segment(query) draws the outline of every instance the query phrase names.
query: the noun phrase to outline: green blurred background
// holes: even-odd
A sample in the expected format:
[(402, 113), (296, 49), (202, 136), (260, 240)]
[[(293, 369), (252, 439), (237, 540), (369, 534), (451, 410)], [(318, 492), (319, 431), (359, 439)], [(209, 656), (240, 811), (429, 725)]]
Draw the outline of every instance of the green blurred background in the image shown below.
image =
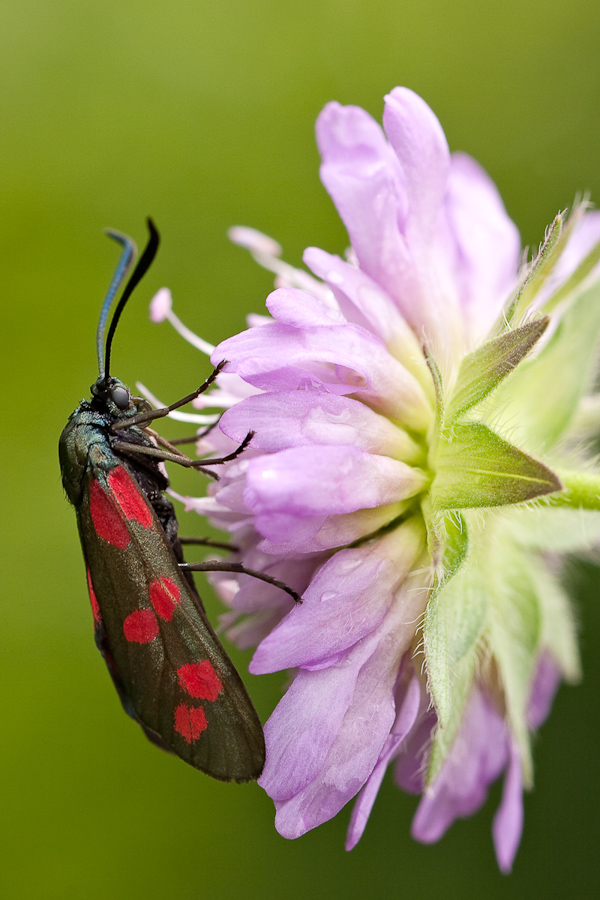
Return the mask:
[[(125, 316), (114, 349), (114, 372), (130, 383), (140, 379), (169, 401), (186, 393), (209, 371), (206, 362), (170, 330), (148, 323), (147, 300), (163, 283), (172, 287), (179, 316), (213, 343), (241, 328), (247, 311), (259, 310), (273, 280), (226, 240), (226, 228), (235, 223), (252, 225), (276, 236), (294, 264), (309, 243), (339, 253), (346, 245), (345, 233), (319, 181), (313, 125), (320, 108), (331, 99), (363, 105), (379, 119), (384, 93), (399, 83), (417, 90), (439, 115), (452, 148), (471, 152), (495, 178), (526, 243), (536, 245), (548, 221), (582, 189), (600, 199), (600, 106), (599, 47), (600, 6), (596, 0), (507, 0), (502, 4), (457, 0), (306, 0), (302, 3), (232, 0), (102, 0), (4, 0), (0, 14), (0, 214), (4, 449), (1, 636), (2, 689), (0, 895), (9, 898), (302, 898), (593, 897), (598, 855), (598, 709), (600, 624), (597, 569), (581, 564), (572, 573), (581, 625), (585, 678), (580, 688), (562, 690), (536, 747), (537, 787), (526, 799), (526, 830), (512, 877), (497, 874), (489, 828), (499, 797), (498, 785), (480, 815), (455, 825), (440, 844), (425, 848), (411, 841), (408, 827), (417, 802), (385, 782), (362, 843), (349, 855), (342, 848), (348, 813), (293, 843), (274, 832), (271, 801), (256, 787), (218, 784), (153, 748), (123, 713), (95, 646), (74, 517), (62, 494), (55, 447), (64, 422), (96, 376), (94, 337), (99, 307), (118, 254), (101, 229), (111, 225), (145, 240), (144, 217), (152, 213), (164, 237), (158, 261)], [(284, 678), (245, 678), (263, 719), (277, 702)], [(200, 479), (174, 473), (174, 487), (191, 491)], [(203, 533), (202, 521), (190, 519), (183, 531)], [(231, 653), (244, 671), (249, 654)], [(218, 614), (218, 604), (206, 590), (210, 612)]]

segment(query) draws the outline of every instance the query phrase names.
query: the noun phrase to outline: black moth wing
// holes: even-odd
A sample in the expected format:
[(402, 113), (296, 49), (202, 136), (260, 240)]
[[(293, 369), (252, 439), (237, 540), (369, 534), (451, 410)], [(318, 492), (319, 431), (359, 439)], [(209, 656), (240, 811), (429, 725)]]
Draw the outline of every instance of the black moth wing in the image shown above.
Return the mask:
[[(83, 482), (82, 498), (77, 514), (82, 545), (101, 619), (97, 627), (99, 642), (127, 711), (171, 750), (191, 765), (217, 779), (243, 782), (258, 778), (264, 765), (265, 751), (262, 727), (243, 683), (208, 621), (197, 596), (193, 594), (154, 511), (126, 463), (121, 462), (108, 472), (95, 467), (91, 458)], [(155, 615), (158, 626), (156, 637), (140, 642), (125, 637), (124, 622), (130, 616), (153, 616), (152, 587), (169, 584), (171, 594), (179, 594), (170, 617)], [(118, 546), (101, 536), (92, 516), (93, 492), (100, 486), (108, 506), (108, 520), (113, 516), (126, 529), (129, 539), (126, 547)], [(110, 486), (110, 475), (118, 470), (126, 478), (127, 490), (135, 491), (149, 513), (145, 524), (127, 516)], [(216, 675), (206, 690), (199, 693), (192, 677), (191, 689), (182, 674), (207, 661)]]

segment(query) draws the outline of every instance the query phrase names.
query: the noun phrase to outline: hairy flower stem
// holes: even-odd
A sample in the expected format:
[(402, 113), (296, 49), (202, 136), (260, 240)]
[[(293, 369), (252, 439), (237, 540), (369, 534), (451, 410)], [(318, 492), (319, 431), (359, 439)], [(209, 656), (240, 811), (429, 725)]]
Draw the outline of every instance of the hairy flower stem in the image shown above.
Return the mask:
[(564, 486), (564, 491), (552, 497), (552, 505), (574, 507), (583, 509), (600, 511), (600, 475), (587, 471), (572, 471), (559, 469), (555, 471)]

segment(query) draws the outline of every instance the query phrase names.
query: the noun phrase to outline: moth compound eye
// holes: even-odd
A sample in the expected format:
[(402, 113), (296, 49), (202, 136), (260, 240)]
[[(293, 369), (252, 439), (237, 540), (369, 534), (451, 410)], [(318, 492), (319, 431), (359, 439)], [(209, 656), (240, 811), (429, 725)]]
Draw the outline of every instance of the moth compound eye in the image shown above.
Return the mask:
[(128, 389), (120, 385), (116, 385), (111, 391), (111, 398), (118, 409), (123, 410), (129, 406), (130, 400), (130, 395)]

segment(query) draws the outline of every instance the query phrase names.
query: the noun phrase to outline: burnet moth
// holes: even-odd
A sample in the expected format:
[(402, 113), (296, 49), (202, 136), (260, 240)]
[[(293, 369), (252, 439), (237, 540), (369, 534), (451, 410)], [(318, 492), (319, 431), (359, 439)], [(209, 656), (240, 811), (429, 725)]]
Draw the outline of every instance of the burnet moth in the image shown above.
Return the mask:
[(192, 461), (148, 427), (152, 421), (189, 402), (206, 390), (218, 374), (219, 366), (195, 392), (164, 409), (153, 410), (145, 399), (131, 396), (128, 387), (110, 374), (111, 347), (116, 327), (127, 300), (151, 264), (160, 242), (157, 230), (149, 219), (150, 239), (121, 296), (110, 325), (104, 351), (104, 335), (110, 307), (135, 257), (135, 244), (119, 232), (106, 232), (124, 248), (101, 311), (97, 335), (99, 377), (91, 389), (92, 399), (80, 403), (60, 436), (59, 453), (63, 484), (68, 498), (75, 508), (85, 563), (97, 644), (105, 660), (125, 711), (140, 724), (149, 739), (214, 778), (242, 782), (258, 778), (264, 766), (265, 748), (261, 723), (239, 675), (210, 625), (190, 571), (220, 569), (248, 573), (280, 586), (298, 599), (292, 590), (261, 573), (250, 572), (237, 563), (185, 564), (174, 507), (164, 492), (169, 484), (160, 463), (170, 461), (215, 475), (205, 468), (234, 457), (244, 449), (250, 437), (233, 454), (220, 460)]

